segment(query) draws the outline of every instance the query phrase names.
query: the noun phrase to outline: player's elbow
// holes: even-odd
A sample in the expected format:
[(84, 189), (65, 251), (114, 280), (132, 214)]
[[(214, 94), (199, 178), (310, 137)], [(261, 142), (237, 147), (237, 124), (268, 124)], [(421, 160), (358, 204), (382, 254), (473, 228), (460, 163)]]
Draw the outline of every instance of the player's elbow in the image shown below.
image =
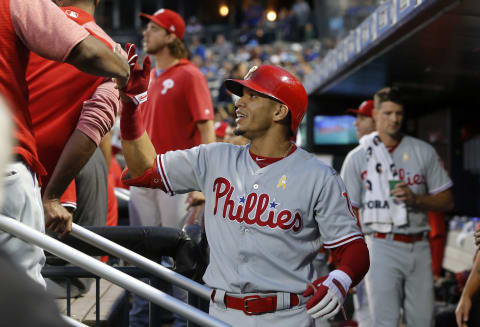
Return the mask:
[(451, 190), (448, 190), (444, 192), (443, 193), (443, 211), (451, 211), (454, 209), (454, 205), (453, 192), (452, 194)]

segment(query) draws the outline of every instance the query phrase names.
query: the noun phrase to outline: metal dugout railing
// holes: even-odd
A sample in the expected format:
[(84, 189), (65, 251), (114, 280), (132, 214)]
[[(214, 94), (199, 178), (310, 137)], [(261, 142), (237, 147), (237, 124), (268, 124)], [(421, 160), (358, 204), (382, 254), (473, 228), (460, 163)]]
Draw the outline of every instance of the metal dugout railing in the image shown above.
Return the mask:
[[(85, 269), (150, 301), (170, 311), (178, 314), (202, 326), (213, 327), (226, 327), (230, 325), (210, 316), (204, 312), (166, 294), (87, 255), (25, 225), (11, 218), (0, 215), (0, 229), (26, 241), (36, 245), (65, 260)], [(210, 295), (209, 289), (202, 285), (189, 280), (184, 277), (165, 268), (168, 272), (161, 268), (154, 267), (153, 264), (160, 266), (154, 262), (148, 263), (147, 258), (139, 259), (140, 255), (134, 253), (129, 253), (130, 257), (129, 261), (133, 260), (160, 275), (164, 278), (193, 292), (203, 297)], [(125, 255), (129, 250), (125, 251), (107, 242), (98, 239), (93, 235), (84, 231), (82, 227), (75, 225), (73, 235), (80, 237), (84, 237), (88, 242), (100, 243), (111, 251), (116, 251), (118, 255)], [(95, 242), (91, 240), (96, 238)]]

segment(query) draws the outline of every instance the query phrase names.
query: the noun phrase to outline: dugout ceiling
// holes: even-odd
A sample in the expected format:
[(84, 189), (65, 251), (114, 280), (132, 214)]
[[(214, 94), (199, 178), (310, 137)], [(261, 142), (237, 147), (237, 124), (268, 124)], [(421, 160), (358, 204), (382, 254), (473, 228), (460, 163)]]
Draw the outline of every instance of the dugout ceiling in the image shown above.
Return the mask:
[(335, 70), (330, 76), (311, 88), (310, 96), (335, 101), (341, 97), (343, 102), (353, 102), (371, 97), (374, 92), (386, 85), (395, 85), (405, 90), (409, 101), (422, 111), (431, 108), (462, 104), (475, 105), (480, 104), (480, 0), (457, 1), (453, 0), (433, 0), (425, 2), (422, 10), (412, 13), (406, 20), (396, 24), (388, 34), (380, 37), (342, 66)]

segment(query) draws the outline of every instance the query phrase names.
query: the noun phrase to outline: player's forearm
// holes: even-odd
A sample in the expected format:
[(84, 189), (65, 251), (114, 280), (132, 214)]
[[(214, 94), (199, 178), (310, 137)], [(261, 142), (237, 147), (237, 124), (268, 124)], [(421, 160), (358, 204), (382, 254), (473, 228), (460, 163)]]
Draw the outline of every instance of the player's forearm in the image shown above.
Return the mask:
[(129, 171), (131, 178), (140, 177), (146, 170), (151, 168), (156, 156), (155, 150), (147, 133), (145, 132), (140, 138), (133, 140), (126, 140), (122, 139), (122, 151), (124, 155)]
[(434, 195), (416, 195), (415, 197), (414, 206), (419, 207), (425, 210), (432, 211), (438, 211), (443, 212), (452, 210), (454, 207), (453, 196), (451, 190), (447, 190)]
[(75, 130), (65, 146), (44, 193), (44, 198), (47, 199), (61, 199), (60, 198), (70, 183), (88, 161), (96, 149), (96, 144), (87, 136), (78, 130)]
[(470, 274), (467, 281), (464, 289), (462, 293), (462, 297), (467, 297), (472, 298), (479, 289), (480, 287), (480, 256), (477, 250), (477, 253), (475, 261)]
[(120, 91), (120, 95), (122, 100), (122, 109), (120, 119), (120, 129), (122, 141), (122, 149), (129, 171), (130, 177), (133, 178), (140, 177), (147, 170), (151, 168), (156, 156), (156, 151), (147, 133), (143, 124), (143, 118), (139, 108), (127, 97)]
[(201, 143), (203, 144), (207, 144), (212, 143), (216, 141), (214, 126), (213, 121), (211, 120), (206, 120), (208, 121), (204, 121), (197, 123), (197, 127), (199, 130), (201, 134)]
[(74, 66), (81, 71), (91, 74), (100, 76), (117, 78), (125, 84), (129, 77), (130, 72), (130, 68), (125, 58), (115, 53), (99, 40), (92, 36), (88, 36), (75, 47), (67, 58), (66, 62)]
[(112, 145), (111, 144), (111, 132), (107, 132), (109, 133), (105, 134), (100, 143), (99, 146), (101, 150), (104, 157), (106, 163), (107, 171), (108, 172), (110, 166), (111, 156)]
[(336, 248), (332, 249), (332, 254), (334, 262), (338, 269), (344, 271), (351, 278), (352, 282), (351, 288), (353, 287), (361, 281), (369, 270), (370, 264), (369, 252), (366, 244), (363, 239), (358, 239)]

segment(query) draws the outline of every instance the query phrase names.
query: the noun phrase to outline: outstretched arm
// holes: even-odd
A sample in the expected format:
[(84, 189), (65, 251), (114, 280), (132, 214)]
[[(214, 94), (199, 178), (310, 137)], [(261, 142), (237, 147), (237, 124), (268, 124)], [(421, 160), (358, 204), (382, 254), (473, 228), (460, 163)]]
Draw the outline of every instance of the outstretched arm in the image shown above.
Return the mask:
[(126, 85), (129, 77), (129, 67), (122, 56), (112, 51), (102, 42), (92, 36), (88, 36), (88, 37), (76, 45), (72, 50), (66, 60), (66, 62), (74, 66), (81, 71), (94, 75), (117, 78), (122, 87)]
[(147, 97), (146, 93), (148, 88), (151, 63), (148, 55), (144, 60), (142, 69), (137, 62), (138, 58), (135, 45), (131, 44), (126, 44), (126, 50), (130, 67), (130, 79), (128, 83), (125, 87), (118, 83), (122, 105), (120, 120), (120, 127), (122, 142), (122, 149), (129, 171), (130, 178), (136, 178), (142, 176), (148, 169), (152, 168), (156, 156), (156, 152), (143, 124), (143, 118), (140, 111), (139, 104), (146, 101)]
[(466, 327), (472, 305), (472, 298), (478, 291), (480, 287), (480, 257), (477, 250), (476, 258), (470, 274), (456, 309), (456, 319), (458, 327)]

